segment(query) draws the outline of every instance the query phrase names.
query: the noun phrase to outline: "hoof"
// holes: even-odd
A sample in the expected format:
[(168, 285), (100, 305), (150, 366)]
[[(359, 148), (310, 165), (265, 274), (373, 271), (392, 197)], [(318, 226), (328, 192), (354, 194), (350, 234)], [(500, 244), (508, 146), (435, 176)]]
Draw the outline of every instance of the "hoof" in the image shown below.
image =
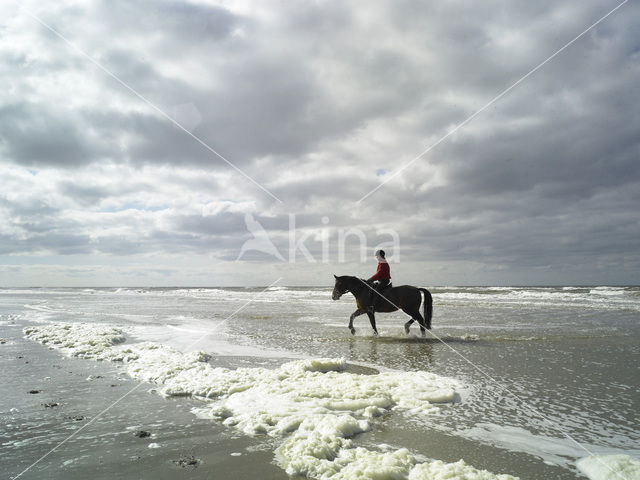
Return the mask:
[(354, 335), (355, 335), (356, 330), (354, 329), (356, 328), (350, 328), (351, 334)]
[(404, 330), (405, 328), (405, 332), (408, 336), (410, 332), (410, 330), (409, 326), (405, 325)]
[(379, 336), (379, 334), (377, 330), (374, 330), (374, 336)]

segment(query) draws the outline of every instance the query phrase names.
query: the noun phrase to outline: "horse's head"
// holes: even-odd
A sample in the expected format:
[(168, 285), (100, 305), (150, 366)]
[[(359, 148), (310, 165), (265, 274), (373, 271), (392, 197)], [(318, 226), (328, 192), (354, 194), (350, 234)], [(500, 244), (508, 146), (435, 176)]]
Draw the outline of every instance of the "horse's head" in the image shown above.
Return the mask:
[(349, 290), (345, 283), (345, 277), (338, 277), (334, 275), (335, 279), (335, 283), (334, 288), (332, 294), (332, 299), (337, 300)]

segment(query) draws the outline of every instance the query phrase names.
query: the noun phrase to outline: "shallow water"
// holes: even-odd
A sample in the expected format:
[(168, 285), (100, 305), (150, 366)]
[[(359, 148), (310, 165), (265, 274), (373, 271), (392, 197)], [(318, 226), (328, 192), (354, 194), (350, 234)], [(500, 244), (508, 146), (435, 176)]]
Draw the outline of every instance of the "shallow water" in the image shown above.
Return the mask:
[[(116, 364), (69, 358), (23, 337), (23, 327), (63, 322), (115, 326), (126, 330), (127, 343), (149, 340), (184, 352), (198, 349), (213, 355), (212, 366), (278, 369), (286, 361), (315, 357), (346, 357), (349, 367), (361, 373), (423, 371), (458, 380), (455, 402), (440, 406), (439, 415), (400, 414), (392, 410), (371, 422), (371, 429), (352, 437), (355, 445), (378, 451), (406, 448), (419, 459), (462, 460), (474, 467), (525, 478), (579, 478), (575, 462), (591, 453), (640, 456), (638, 370), (640, 327), (640, 288), (597, 287), (592, 288), (431, 288), (434, 299), (433, 331), (422, 339), (416, 326), (409, 337), (403, 333), (404, 317), (401, 313), (377, 315), (380, 337), (374, 337), (365, 315), (356, 319), (356, 336), (351, 336), (346, 326), (355, 305), (350, 294), (334, 303), (329, 289), (276, 287), (265, 291), (252, 289), (13, 289), (0, 291), (0, 336), (9, 342), (1, 345), (3, 367), (2, 416), (2, 460), (17, 475), (86, 422), (65, 417), (94, 417), (125, 393), (109, 385), (143, 385), (20, 478), (71, 478), (98, 466), (97, 477), (156, 467), (182, 469), (169, 462), (183, 451), (196, 451), (203, 462), (188, 472), (192, 478), (205, 478), (213, 464), (223, 470), (241, 458), (249, 479), (254, 469), (263, 478), (287, 478), (285, 472), (273, 463), (274, 451), (285, 438), (242, 434), (216, 420), (197, 418), (190, 410), (203, 402), (191, 398), (169, 399), (147, 392), (153, 386), (132, 381)], [(139, 448), (128, 462), (115, 462), (141, 441), (126, 429), (146, 422), (152, 405), (158, 435), (165, 436), (159, 448)], [(25, 392), (46, 385), (47, 401)], [(59, 399), (63, 406), (50, 408), (41, 405)], [(99, 368), (101, 379), (87, 380)]]

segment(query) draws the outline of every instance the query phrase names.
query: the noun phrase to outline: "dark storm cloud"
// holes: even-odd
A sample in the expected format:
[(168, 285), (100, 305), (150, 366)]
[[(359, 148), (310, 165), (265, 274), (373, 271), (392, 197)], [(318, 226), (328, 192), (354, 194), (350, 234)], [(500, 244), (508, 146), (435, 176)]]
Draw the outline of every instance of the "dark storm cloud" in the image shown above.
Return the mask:
[[(414, 103), (411, 93), (418, 91), (421, 85), (418, 68), (396, 51), (374, 48), (361, 58), (337, 59), (336, 66), (341, 70), (355, 65), (364, 95), (332, 99), (327, 93), (344, 81), (342, 77), (323, 79), (321, 61), (335, 58), (342, 47), (333, 37), (344, 38), (348, 27), (348, 13), (319, 9), (313, 16), (316, 28), (309, 28), (311, 14), (305, 9), (293, 9), (289, 18), (277, 26), (281, 31), (258, 24), (253, 19), (236, 17), (220, 9), (198, 6), (163, 8), (132, 4), (98, 11), (102, 21), (97, 33), (115, 41), (96, 44), (96, 57), (119, 78), (169, 114), (173, 105), (191, 101), (203, 118), (194, 133), (239, 165), (247, 165), (255, 156), (278, 155), (296, 156), (309, 151), (328, 138), (340, 137), (369, 119), (399, 111)], [(133, 144), (121, 154), (132, 162), (179, 162), (201, 164), (211, 161), (209, 153), (160, 115), (119, 113), (114, 111), (111, 118), (91, 118), (90, 111), (82, 122), (102, 132), (106, 138), (119, 130), (129, 132), (134, 138)], [(190, 56), (206, 70), (205, 87), (167, 76), (157, 64), (175, 61), (177, 65)], [(106, 75), (96, 77), (107, 90), (121, 91), (122, 97), (134, 102), (139, 100)], [(124, 48), (121, 39), (146, 37), (152, 39), (137, 48)], [(244, 38), (229, 39), (232, 27), (244, 28)], [(196, 36), (202, 25), (213, 35)], [(141, 20), (121, 23), (121, 18)], [(172, 9), (182, 12), (174, 18)]]
[(65, 181), (59, 186), (60, 190), (63, 194), (72, 198), (80, 205), (87, 206), (95, 206), (102, 200), (121, 192), (112, 186), (98, 186), (94, 184), (83, 185), (70, 181)]
[[(505, 72), (512, 62), (526, 57), (532, 62), (553, 50), (552, 31), (582, 23), (583, 13), (577, 19), (553, 11), (553, 5), (525, 6), (426, 6), (410, 2), (381, 7), (392, 23), (379, 30), (379, 37), (359, 38), (357, 32), (369, 34), (377, 30), (363, 28), (349, 6), (306, 9), (290, 6), (274, 26), (215, 7), (173, 3), (138, 2), (131, 4), (97, 4), (86, 13), (100, 18), (98, 33), (111, 41), (103, 42), (98, 57), (117, 75), (167, 112), (174, 105), (191, 100), (203, 118), (195, 133), (238, 165), (248, 165), (255, 156), (280, 155), (296, 158), (375, 119), (425, 109), (424, 122), (419, 126), (424, 136), (456, 119), (460, 105), (437, 104), (442, 93), (472, 91), (485, 94), (525, 71)], [(113, 112), (111, 119), (97, 116), (77, 119), (77, 131), (62, 123), (55, 135), (59, 144), (52, 146), (45, 133), (37, 128), (25, 132), (31, 143), (10, 130), (7, 141), (18, 160), (30, 161), (51, 146), (51, 163), (63, 155), (71, 163), (96, 159), (78, 135), (85, 125), (108, 132), (129, 132), (135, 140), (119, 154), (134, 162), (168, 162), (225, 165), (219, 161), (211, 162), (211, 154), (159, 115)], [(157, 63), (191, 57), (208, 69), (211, 81), (206, 88), (163, 74)], [(513, 36), (521, 21), (532, 30), (546, 33), (516, 55), (493, 45), (503, 30)], [(344, 99), (330, 93), (351, 77), (359, 87)], [(98, 77), (109, 90), (123, 89), (106, 75)], [(350, 77), (324, 76), (324, 71), (350, 69)], [(144, 44), (129, 43), (124, 49), (120, 39), (151, 38)], [(414, 58), (412, 49), (423, 50), (430, 60)], [(245, 38), (231, 38), (234, 28), (245, 29)], [(122, 91), (123, 98), (138, 101), (130, 92)], [(566, 80), (575, 69), (565, 69), (562, 78)], [(456, 22), (441, 22), (454, 14)], [(548, 21), (550, 13), (561, 20)], [(395, 41), (387, 41), (391, 32)], [(393, 129), (406, 127), (390, 124)]]
[[(42, 26), (35, 24), (39, 43), (56, 52), (57, 57), (41, 56), (38, 50), (35, 62), (27, 52), (13, 52), (3, 58), (5, 81), (20, 93), (28, 93), (31, 98), (38, 97), (37, 102), (23, 101), (0, 104), (0, 140), (6, 159), (25, 165), (73, 167), (98, 161), (107, 156), (113, 161), (168, 162), (178, 161), (201, 162), (205, 153), (201, 147), (155, 112), (133, 113), (121, 110), (112, 104), (104, 103), (93, 108), (69, 109), (67, 103), (55, 103), (33, 87), (58, 75), (83, 72), (87, 80), (102, 88), (112, 100), (115, 94), (130, 104), (140, 103), (139, 99), (107, 74), (99, 71), (84, 57), (71, 49), (59, 38)], [(91, 55), (118, 78), (163, 110), (169, 112), (174, 105), (197, 99), (205, 94), (177, 78), (164, 75), (157, 68), (157, 60), (171, 61), (172, 56), (179, 59), (195, 49), (201, 52), (203, 61), (207, 59), (204, 49), (209, 41), (214, 43), (226, 37), (236, 22), (235, 17), (222, 8), (173, 2), (161, 4), (154, 2), (118, 3), (106, 2), (88, 5), (83, 9), (61, 7), (55, 14), (41, 13), (42, 19)], [(160, 53), (136, 47), (136, 39), (152, 38), (152, 47), (160, 49)], [(132, 149), (117, 141), (124, 134), (134, 138)], [(84, 95), (83, 88), (76, 90), (73, 84), (67, 84), (71, 95)], [(87, 27), (95, 27), (92, 31), (82, 30)]]
[(49, 111), (41, 106), (29, 103), (4, 105), (0, 107), (0, 148), (5, 158), (12, 159), (20, 164), (41, 166), (52, 165), (64, 167), (78, 166), (93, 160), (98, 156), (104, 155), (108, 152), (99, 145), (95, 145), (84, 135), (79, 131), (78, 124), (64, 110), (54, 111)]
[(95, 2), (92, 8), (95, 14), (99, 15), (112, 30), (124, 33), (156, 32), (163, 35), (167, 46), (172, 44), (178, 47), (194, 42), (198, 43), (221, 39), (227, 37), (239, 20), (237, 16), (225, 9), (214, 5), (196, 4), (181, 2), (158, 2), (151, 0), (132, 2), (119, 2), (101, 1)]
[[(84, 208), (98, 209), (106, 201), (105, 209), (126, 209), (126, 205), (135, 206), (129, 202), (122, 205), (122, 199), (127, 196), (138, 196), (143, 193), (153, 192), (156, 188), (151, 180), (144, 178), (144, 174), (140, 173), (139, 178), (128, 178), (126, 182), (114, 182), (104, 173), (96, 172), (94, 176), (88, 175), (81, 177), (73, 177), (61, 180), (56, 186), (61, 195), (70, 199), (75, 203)], [(140, 203), (138, 206), (145, 207)]]
[[(637, 38), (627, 27), (629, 16), (617, 21), (620, 28), (609, 28), (590, 37), (564, 62), (558, 59), (548, 72), (540, 74), (457, 134), (366, 200), (365, 212), (389, 212), (385, 218), (402, 215), (405, 220), (401, 229), (405, 254), (416, 259), (425, 251), (437, 254), (438, 259), (453, 261), (462, 259), (525, 266), (557, 266), (572, 262), (582, 264), (619, 255), (620, 266), (628, 254), (633, 256), (633, 239), (640, 234), (638, 217), (632, 206), (638, 195), (640, 178), (638, 119), (640, 108), (637, 83), (632, 79), (638, 72)], [(442, 186), (424, 187), (435, 170), (445, 179)], [(411, 222), (424, 223), (423, 229), (412, 229)], [(637, 17), (637, 10), (626, 14)]]
[[(568, 268), (572, 265), (614, 265), (637, 277), (638, 202), (640, 198), (640, 124), (638, 6), (630, 2), (424, 156), (360, 203), (355, 203), (410, 160), (445, 135), (613, 7), (599, 2), (490, 2), (476, 3), (374, 2), (365, 7), (347, 2), (216, 7), (178, 2), (138, 2), (96, 2), (80, 7), (41, 8), (43, 17), (138, 92), (170, 116), (183, 105), (189, 118), (177, 117), (190, 131), (285, 201), (276, 207), (251, 183), (153, 109), (38, 25), (17, 29), (30, 39), (3, 50), (1, 66), (9, 94), (0, 97), (0, 150), (4, 164), (66, 171), (66, 177), (37, 184), (24, 199), (0, 195), (0, 214), (9, 219), (2, 241), (6, 252), (105, 253), (126, 256), (154, 252), (213, 255), (233, 261), (250, 235), (244, 216), (250, 211), (285, 254), (291, 213), (300, 232), (325, 227), (320, 219), (327, 216), (332, 234), (341, 228), (360, 228), (373, 243), (377, 228), (392, 227), (401, 237), (403, 262), (475, 262), (492, 269)], [(55, 94), (58, 88), (72, 92), (68, 106)], [(246, 260), (270, 261), (253, 251)], [(318, 257), (318, 242), (307, 246)]]

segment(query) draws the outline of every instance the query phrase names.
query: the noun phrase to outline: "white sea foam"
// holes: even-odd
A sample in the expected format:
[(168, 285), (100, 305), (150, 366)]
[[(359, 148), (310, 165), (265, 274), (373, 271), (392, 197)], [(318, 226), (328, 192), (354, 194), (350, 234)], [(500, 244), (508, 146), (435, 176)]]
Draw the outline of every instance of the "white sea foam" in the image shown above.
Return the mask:
[(418, 465), (410, 472), (408, 480), (442, 480), (449, 479), (472, 480), (514, 480), (517, 478), (510, 475), (502, 474), (497, 475), (485, 470), (480, 470), (468, 465), (463, 460), (453, 463), (445, 463), (441, 461), (426, 462)]
[(346, 372), (345, 359), (311, 359), (288, 362), (276, 369), (252, 368), (229, 369), (210, 366), (208, 355), (202, 352), (183, 353), (168, 346), (151, 342), (119, 345), (124, 341), (123, 331), (107, 326), (80, 324), (58, 324), (24, 328), (24, 333), (29, 338), (74, 356), (123, 362), (129, 375), (136, 379), (160, 384), (159, 393), (166, 395), (187, 395), (207, 398), (213, 400), (207, 407), (195, 409), (195, 413), (217, 419), (250, 435), (261, 434), (284, 438), (276, 453), (276, 462), (290, 474), (324, 479), (387, 478), (417, 480), (431, 478), (506, 480), (514, 477), (477, 470), (461, 462), (449, 464), (437, 461), (421, 463), (405, 449), (380, 452), (354, 446), (352, 437), (371, 428), (374, 418), (390, 410), (418, 415), (438, 414), (440, 403), (453, 402), (461, 386), (457, 380), (424, 372), (385, 372), (369, 375)]
[(640, 480), (640, 461), (627, 455), (621, 454), (616, 455), (593, 455), (580, 459), (576, 464), (579, 469), (592, 480)]
[[(416, 458), (405, 447), (397, 450), (376, 451), (353, 446), (353, 441), (345, 436), (358, 432), (360, 426), (353, 417), (346, 415), (338, 418), (334, 418), (329, 426), (308, 419), (303, 422), (297, 432), (286, 440), (276, 451), (276, 461), (289, 475), (320, 479), (397, 479), (420, 480), (518, 480), (510, 475), (497, 475), (484, 470), (479, 470), (466, 464), (463, 460), (453, 463), (447, 463), (437, 460), (418, 463)], [(326, 422), (327, 416), (320, 421)], [(346, 435), (341, 434), (346, 430)]]
[(474, 428), (456, 432), (461, 436), (489, 443), (504, 449), (533, 453), (543, 459), (549, 464), (558, 465), (568, 465), (570, 458), (577, 458), (584, 454), (584, 450), (573, 442), (563, 437), (557, 438), (533, 433), (520, 427), (506, 426), (487, 423), (478, 423)]
[[(568, 437), (555, 437), (533, 433), (524, 428), (486, 423), (479, 423), (471, 429), (459, 430), (455, 433), (461, 436), (491, 444), (507, 450), (525, 452), (539, 457), (550, 465), (557, 465), (569, 468), (573, 466), (573, 459), (579, 458), (587, 452), (597, 452), (601, 455), (594, 455), (596, 467), (606, 464), (600, 459), (605, 458), (614, 463), (617, 457), (632, 458), (627, 455), (619, 455), (620, 448), (603, 446), (603, 444), (578, 443)], [(631, 444), (625, 452), (636, 456), (640, 451), (634, 449), (635, 445)], [(640, 477), (614, 477), (610, 479), (627, 480), (640, 480)], [(593, 477), (599, 479), (608, 477)]]
[(25, 327), (24, 332), (27, 337), (40, 343), (56, 349), (63, 350), (67, 355), (86, 358), (101, 358), (110, 353), (110, 348), (117, 344), (126, 341), (122, 330), (102, 325), (74, 324), (53, 324), (41, 326)]
[(596, 287), (593, 289), (591, 289), (589, 293), (592, 295), (615, 296), (623, 295), (626, 293), (624, 288), (620, 287), (612, 287), (602, 286), (600, 287)]
[(300, 358), (300, 355), (288, 351), (265, 348), (253, 345), (241, 345), (233, 341), (233, 339), (226, 331), (224, 320), (205, 320), (187, 317), (171, 318), (176, 324), (141, 325), (127, 328), (136, 340), (149, 341), (171, 346), (181, 351), (191, 350), (195, 347), (224, 356), (246, 356), (268, 358)]

